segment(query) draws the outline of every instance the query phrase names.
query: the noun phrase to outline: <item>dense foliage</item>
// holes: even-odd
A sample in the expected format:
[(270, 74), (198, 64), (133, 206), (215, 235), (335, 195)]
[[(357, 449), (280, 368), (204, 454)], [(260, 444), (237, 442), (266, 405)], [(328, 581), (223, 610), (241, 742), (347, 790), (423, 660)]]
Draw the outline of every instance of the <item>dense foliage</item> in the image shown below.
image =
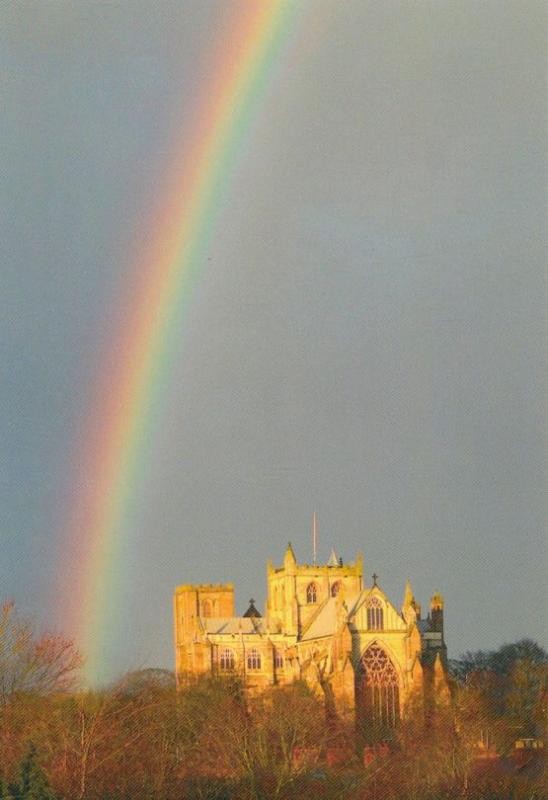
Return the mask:
[(496, 800), (540, 800), (544, 795), (541, 751), (514, 751), (515, 741), (521, 737), (542, 738), (548, 657), (538, 645), (526, 640), (490, 652), (468, 653), (452, 664), (451, 700), (425, 708), (418, 699), (411, 703), (390, 744), (359, 739), (352, 716), (326, 714), (324, 701), (303, 684), (274, 688), (259, 697), (247, 697), (238, 678), (194, 680), (177, 692), (172, 674), (162, 670), (144, 670), (128, 675), (109, 688), (93, 691), (78, 688), (79, 659), (71, 644), (56, 637), (35, 637), (29, 624), (18, 618), (12, 605), (6, 605), (0, 620), (0, 800), (278, 800), (314, 797), (327, 800)]

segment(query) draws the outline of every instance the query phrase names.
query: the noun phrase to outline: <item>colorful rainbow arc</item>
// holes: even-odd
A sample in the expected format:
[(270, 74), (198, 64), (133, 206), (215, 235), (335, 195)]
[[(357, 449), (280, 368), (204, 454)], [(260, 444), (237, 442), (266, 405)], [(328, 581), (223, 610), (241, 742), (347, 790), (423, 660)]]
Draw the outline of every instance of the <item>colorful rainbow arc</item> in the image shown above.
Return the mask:
[(207, 88), (208, 101), (195, 125), (196, 137), (193, 147), (185, 140), (180, 159), (181, 168), (174, 167), (178, 187), (163, 209), (161, 223), (155, 232), (154, 243), (139, 269), (140, 284), (131, 297), (131, 307), (121, 320), (119, 333), (107, 367), (102, 370), (94, 405), (91, 427), (84, 432), (83, 457), (78, 460), (88, 488), (82, 487), (72, 503), (67, 536), (79, 565), (77, 597), (64, 595), (62, 602), (75, 610), (68, 627), (83, 647), (86, 658), (86, 677), (91, 683), (99, 678), (107, 644), (105, 629), (107, 611), (112, 602), (113, 587), (120, 544), (128, 534), (126, 517), (139, 473), (143, 443), (152, 427), (156, 393), (166, 384), (161, 378), (177, 344), (178, 324), (186, 306), (192, 279), (203, 261), (234, 164), (281, 49), (294, 25), (298, 4), (281, 0), (250, 0), (224, 40), (224, 51), (216, 68), (217, 86)]

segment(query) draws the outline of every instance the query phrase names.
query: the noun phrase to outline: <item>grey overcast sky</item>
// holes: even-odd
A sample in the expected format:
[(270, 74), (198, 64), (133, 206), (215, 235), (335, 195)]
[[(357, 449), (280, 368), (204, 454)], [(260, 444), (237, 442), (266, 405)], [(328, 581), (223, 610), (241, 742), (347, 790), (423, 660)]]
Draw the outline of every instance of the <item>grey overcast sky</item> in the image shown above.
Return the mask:
[[(303, 2), (291, 41), (276, 65), (248, 134), (186, 316), (146, 474), (132, 492), (132, 533), (125, 545), (125, 574), (120, 574), (120, 601), (110, 617), (119, 642), (107, 656), (110, 673), (147, 664), (172, 668), (171, 594), (177, 583), (232, 580), (240, 614), (251, 596), (264, 604), (266, 558), (279, 562), (289, 539), (301, 561), (309, 560), (311, 511), (318, 512), (320, 555), (326, 561), (332, 545), (348, 561), (363, 550), (367, 577), (373, 572), (398, 607), (407, 576), (424, 607), (435, 588), (446, 597), (446, 632), (450, 655), (528, 636), (543, 642), (546, 570), (545, 217), (546, 153), (545, 8), (542, 2), (379, 2)], [(58, 553), (67, 501), (77, 492), (71, 467), (75, 440), (91, 415), (91, 388), (119, 289), (136, 268), (135, 243), (144, 241), (174, 141), (185, 141), (196, 99), (208, 93), (208, 66), (226, 21), (244, 12), (242, 2), (22, 0), (0, 5), (0, 38), (2, 122), (0, 348), (1, 509), (0, 589), (41, 625), (62, 629), (64, 620), (53, 612), (58, 571), (78, 569)]]

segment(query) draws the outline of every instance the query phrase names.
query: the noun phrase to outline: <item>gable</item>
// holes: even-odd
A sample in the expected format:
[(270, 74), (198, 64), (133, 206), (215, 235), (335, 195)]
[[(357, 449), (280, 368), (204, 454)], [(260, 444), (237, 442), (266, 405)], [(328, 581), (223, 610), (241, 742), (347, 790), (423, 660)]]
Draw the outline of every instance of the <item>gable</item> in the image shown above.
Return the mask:
[(351, 621), (358, 631), (368, 631), (370, 628), (368, 624), (368, 608), (372, 605), (382, 610), (383, 626), (383, 630), (387, 631), (391, 630), (402, 631), (406, 631), (407, 627), (406, 624), (399, 613), (379, 587), (376, 586), (371, 589), (363, 590), (352, 610), (350, 616)]

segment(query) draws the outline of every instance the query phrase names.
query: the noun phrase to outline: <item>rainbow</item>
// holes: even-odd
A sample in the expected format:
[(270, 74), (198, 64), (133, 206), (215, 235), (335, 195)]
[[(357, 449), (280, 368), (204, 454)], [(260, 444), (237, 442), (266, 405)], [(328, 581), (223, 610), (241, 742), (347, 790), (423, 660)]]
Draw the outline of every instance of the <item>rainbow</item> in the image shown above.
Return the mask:
[(143, 465), (144, 450), (154, 429), (154, 413), (158, 394), (166, 390), (167, 370), (180, 339), (180, 325), (195, 276), (201, 269), (232, 174), (233, 165), (245, 142), (246, 136), (282, 48), (295, 26), (295, 15), (301, 6), (289, 0), (249, 0), (231, 13), (233, 29), (223, 32), (223, 50), (215, 68), (215, 85), (204, 87), (204, 104), (193, 123), (193, 142), (186, 138), (170, 171), (172, 189), (157, 222), (152, 223), (152, 244), (135, 268), (138, 284), (128, 292), (113, 345), (99, 371), (88, 413), (91, 424), (85, 427), (75, 460), (79, 483), (71, 502), (65, 540), (64, 564), (77, 564), (71, 573), (71, 589), (61, 588), (61, 617), (65, 626), (81, 647), (86, 660), (86, 680), (91, 684), (101, 678), (109, 644), (107, 610), (114, 605), (120, 547), (131, 535), (130, 506)]

